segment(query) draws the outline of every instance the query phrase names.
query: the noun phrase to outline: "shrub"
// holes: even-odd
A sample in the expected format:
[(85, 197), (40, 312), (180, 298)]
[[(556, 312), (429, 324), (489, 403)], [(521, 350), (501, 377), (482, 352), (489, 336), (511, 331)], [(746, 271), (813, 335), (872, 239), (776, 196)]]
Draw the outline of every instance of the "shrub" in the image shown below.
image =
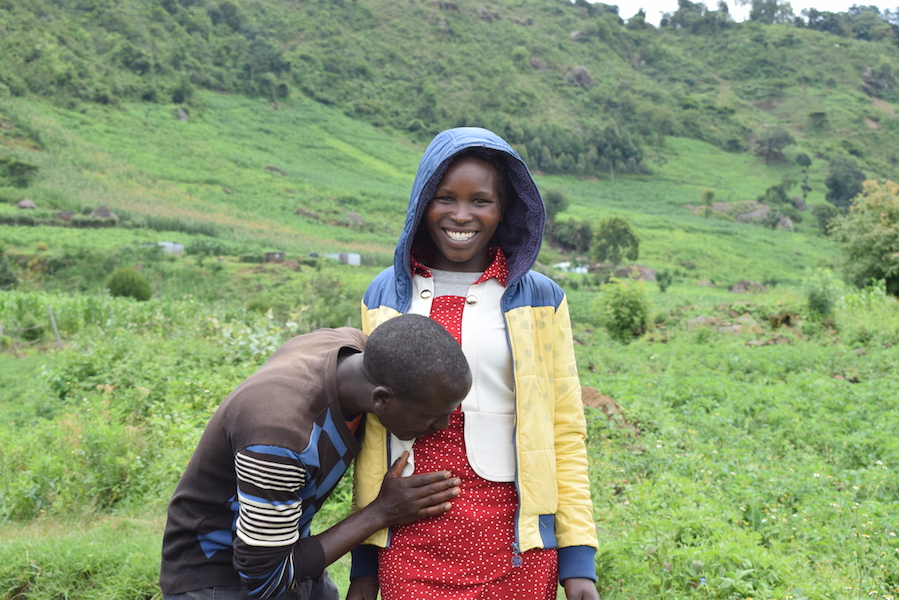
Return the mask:
[(215, 256), (228, 255), (230, 252), (228, 245), (221, 241), (214, 239), (207, 239), (199, 238), (191, 241), (184, 249), (186, 255)]
[(257, 298), (252, 300), (247, 304), (246, 308), (248, 312), (257, 312), (262, 314), (266, 314), (271, 308), (268, 302), (262, 299)]
[(658, 286), (661, 293), (665, 293), (668, 287), (673, 283), (674, 277), (670, 270), (666, 268), (656, 273), (656, 281)]
[(44, 328), (43, 324), (39, 323), (33, 314), (27, 314), (22, 318), (21, 323), (22, 339), (31, 342), (39, 341), (43, 336), (44, 332)]
[(107, 282), (107, 286), (112, 296), (127, 297), (131, 297), (141, 301), (149, 300), (151, 296), (151, 290), (149, 282), (143, 275), (131, 267), (122, 267), (114, 272), (109, 278)]
[(10, 158), (0, 157), (0, 182), (14, 187), (23, 188), (29, 185), (33, 177), (37, 174), (39, 167)]
[(601, 325), (607, 329), (611, 337), (619, 342), (627, 344), (634, 338), (645, 333), (649, 317), (649, 305), (644, 282), (639, 280), (623, 280), (612, 276), (607, 284), (603, 285), (595, 304)]
[(829, 227), (832, 220), (836, 218), (840, 214), (838, 209), (832, 205), (829, 204), (825, 205), (814, 205), (811, 210), (811, 211), (817, 222), (817, 226), (825, 235), (829, 235)]
[(830, 269), (819, 268), (814, 270), (809, 269), (802, 285), (810, 312), (814, 315), (826, 317), (831, 315), (837, 302), (846, 288)]
[(899, 344), (899, 301), (888, 293), (886, 281), (879, 279), (866, 288), (845, 294), (836, 303), (834, 309), (834, 319), (844, 341), (849, 344), (889, 346)]

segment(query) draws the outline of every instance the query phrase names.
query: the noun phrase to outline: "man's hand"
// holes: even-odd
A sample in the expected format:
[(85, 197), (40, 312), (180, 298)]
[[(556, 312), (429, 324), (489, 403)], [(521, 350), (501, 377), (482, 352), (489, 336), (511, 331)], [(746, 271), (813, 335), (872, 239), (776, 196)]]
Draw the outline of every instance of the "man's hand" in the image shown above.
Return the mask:
[(562, 582), (565, 592), (567, 600), (599, 600), (599, 595), (594, 582), (589, 579), (583, 578), (569, 578)]
[(460, 495), (461, 479), (452, 477), (449, 471), (440, 471), (404, 477), (401, 474), (408, 460), (409, 452), (404, 452), (391, 467), (385, 476), (378, 496), (375, 501), (362, 510), (369, 510), (379, 519), (383, 521), (382, 529), (389, 526), (412, 523), (423, 518), (435, 516), (445, 513), (452, 508), (451, 500)]
[(375, 577), (358, 577), (352, 579), (347, 593), (346, 600), (376, 600), (379, 589), (378, 579)]
[(426, 517), (436, 516), (446, 512), (452, 508), (451, 500), (460, 495), (461, 480), (446, 471), (442, 471), (403, 477), (402, 472), (408, 460), (408, 452), (404, 452), (388, 471), (384, 478), (378, 497), (373, 502), (317, 536), (324, 550), (326, 565), (330, 564), (374, 533), (391, 526), (411, 523)]

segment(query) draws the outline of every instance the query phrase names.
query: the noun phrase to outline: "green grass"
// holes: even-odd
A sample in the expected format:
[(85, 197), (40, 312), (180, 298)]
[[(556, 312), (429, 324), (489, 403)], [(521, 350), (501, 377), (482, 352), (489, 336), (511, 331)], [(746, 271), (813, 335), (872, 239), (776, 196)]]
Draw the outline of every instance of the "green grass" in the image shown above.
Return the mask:
[(137, 515), (108, 517), (100, 519), (90, 515), (82, 519), (51, 520), (43, 519), (26, 524), (8, 524), (0, 526), (0, 536), (4, 541), (0, 549), (0, 598), (27, 598), (31, 600), (82, 599), (97, 598), (160, 599), (161, 595), (157, 584), (162, 523), (158, 516)]

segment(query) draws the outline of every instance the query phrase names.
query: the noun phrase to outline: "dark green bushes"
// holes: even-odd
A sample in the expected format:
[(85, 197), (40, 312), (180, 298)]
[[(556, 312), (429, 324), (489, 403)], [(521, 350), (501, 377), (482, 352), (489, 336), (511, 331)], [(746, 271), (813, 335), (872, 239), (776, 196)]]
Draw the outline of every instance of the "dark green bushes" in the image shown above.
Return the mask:
[(149, 282), (143, 275), (132, 267), (122, 267), (114, 272), (109, 278), (107, 282), (107, 286), (111, 295), (115, 297), (120, 296), (132, 297), (137, 300), (144, 301), (149, 300), (152, 294)]
[(12, 158), (0, 157), (0, 185), (8, 185), (21, 188), (27, 187), (39, 170), (38, 166), (19, 161)]

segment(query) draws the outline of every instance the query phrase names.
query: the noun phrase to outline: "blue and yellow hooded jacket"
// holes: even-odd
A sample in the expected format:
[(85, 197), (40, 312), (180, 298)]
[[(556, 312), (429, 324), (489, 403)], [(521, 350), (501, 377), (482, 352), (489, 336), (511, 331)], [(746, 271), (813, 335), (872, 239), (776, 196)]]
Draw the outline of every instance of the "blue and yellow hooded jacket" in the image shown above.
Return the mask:
[[(409, 311), (412, 299), (411, 247), (427, 204), (455, 155), (469, 148), (482, 147), (501, 152), (507, 162), (512, 193), (491, 245), (499, 245), (506, 255), (509, 275), (501, 300), (508, 341), (512, 353), (515, 396), (515, 482), (519, 496), (516, 530), (517, 551), (523, 552), (533, 548), (559, 548), (559, 580), (580, 577), (596, 580), (594, 558), (597, 543), (587, 472), (584, 414), (572, 343), (567, 301), (563, 292), (551, 279), (530, 270), (539, 252), (545, 220), (545, 208), (533, 178), (516, 152), (503, 140), (491, 132), (480, 128), (457, 128), (439, 133), (425, 152), (417, 172), (403, 230), (395, 252), (394, 266), (379, 274), (366, 291), (362, 304), (363, 329), (367, 334), (384, 321)], [(384, 474), (391, 463), (389, 435), (373, 414), (368, 414), (361, 451), (356, 460), (354, 500), (358, 508), (376, 499)], [(376, 533), (354, 552), (353, 576), (377, 575), (372, 546), (387, 546), (389, 531)]]

